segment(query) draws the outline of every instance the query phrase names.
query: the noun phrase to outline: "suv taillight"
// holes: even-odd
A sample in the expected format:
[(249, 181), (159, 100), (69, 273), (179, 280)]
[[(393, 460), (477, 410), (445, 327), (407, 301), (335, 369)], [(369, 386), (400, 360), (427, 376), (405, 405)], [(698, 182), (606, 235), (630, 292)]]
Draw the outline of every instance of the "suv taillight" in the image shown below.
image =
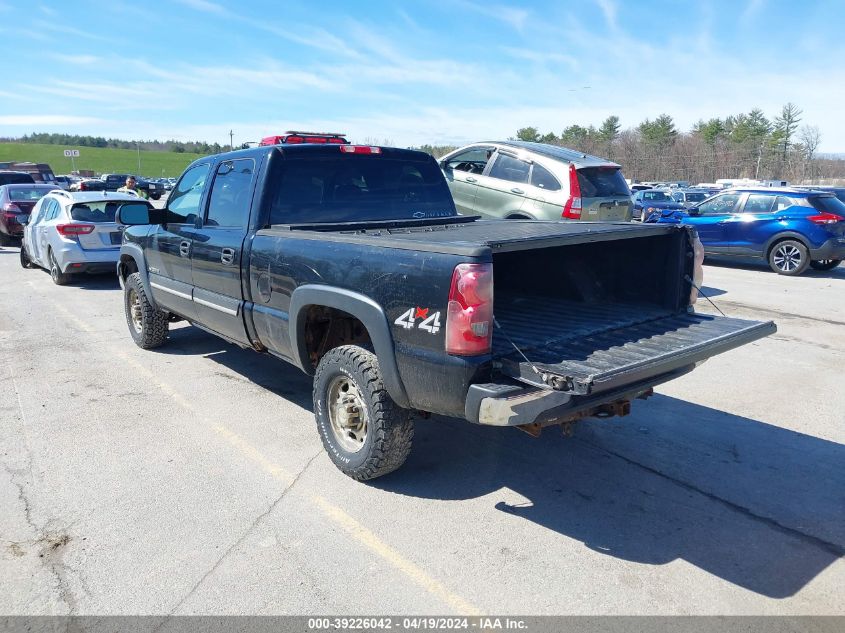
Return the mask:
[(465, 263), (457, 265), (454, 270), (449, 295), (445, 331), (446, 353), (458, 355), (474, 355), (490, 353), (492, 337), (493, 303), (493, 263), (479, 264)]
[(569, 165), (569, 180), (570, 186), (569, 193), (569, 197), (566, 202), (562, 214), (562, 218), (569, 219), (581, 219), (582, 203), (580, 186), (577, 171), (573, 163)]
[(67, 237), (72, 237), (83, 234), (89, 234), (93, 232), (96, 226), (89, 224), (57, 224), (56, 228), (60, 235)]
[(833, 213), (821, 213), (817, 215), (808, 216), (808, 220), (814, 223), (819, 224), (833, 224), (845, 220), (843, 217)]
[(10, 202), (5, 204), (2, 209), (5, 213), (6, 217), (13, 217), (17, 215), (22, 213), (21, 209), (15, 204)]

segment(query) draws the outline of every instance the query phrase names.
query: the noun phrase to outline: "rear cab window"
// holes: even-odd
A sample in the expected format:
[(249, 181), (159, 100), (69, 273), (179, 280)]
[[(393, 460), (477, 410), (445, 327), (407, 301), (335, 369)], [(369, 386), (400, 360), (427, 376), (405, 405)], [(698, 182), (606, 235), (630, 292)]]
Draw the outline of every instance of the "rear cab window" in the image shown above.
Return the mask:
[[(601, 197), (630, 196), (630, 191), (619, 167), (584, 167), (577, 170), (578, 178), (582, 197), (588, 198)], [(669, 197), (664, 195), (664, 199)]]
[(423, 161), (380, 155), (353, 155), (334, 158), (294, 158), (278, 163), (271, 175), (275, 188), (270, 214), (270, 224), (302, 224), (380, 221), (451, 217), (457, 215), (449, 188), (437, 163), (432, 160)]

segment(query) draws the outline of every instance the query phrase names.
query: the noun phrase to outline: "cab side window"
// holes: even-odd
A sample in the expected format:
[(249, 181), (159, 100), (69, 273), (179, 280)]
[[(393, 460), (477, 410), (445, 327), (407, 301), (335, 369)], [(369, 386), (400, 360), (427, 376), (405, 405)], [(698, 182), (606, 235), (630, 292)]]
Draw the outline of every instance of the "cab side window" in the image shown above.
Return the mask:
[(535, 163), (532, 168), (531, 175), (531, 185), (549, 191), (557, 191), (562, 187), (555, 177), (546, 169), (538, 164)]
[(477, 174), (481, 174), (484, 170), (493, 152), (492, 148), (481, 147), (470, 149), (454, 156), (447, 161), (445, 165), (445, 169), (450, 170), (454, 170)]
[(193, 224), (198, 216), (203, 192), (210, 167), (206, 164), (197, 165), (186, 171), (174, 188), (167, 202), (168, 216), (168, 222), (180, 224)]
[(773, 202), (775, 198), (771, 195), (767, 194), (750, 194), (745, 202), (744, 213), (759, 213), (757, 214), (768, 213), (771, 211)]
[(517, 183), (527, 183), (530, 169), (530, 164), (516, 158), (499, 152), (489, 174), (490, 177)]
[(736, 210), (741, 194), (724, 194), (719, 196), (715, 197), (699, 206), (698, 210), (701, 215), (711, 215), (728, 214), (732, 213)]
[(252, 185), (255, 168), (254, 160), (250, 158), (225, 161), (219, 165), (213, 182), (208, 209), (204, 225), (211, 226), (246, 228), (248, 220), (252, 193)]

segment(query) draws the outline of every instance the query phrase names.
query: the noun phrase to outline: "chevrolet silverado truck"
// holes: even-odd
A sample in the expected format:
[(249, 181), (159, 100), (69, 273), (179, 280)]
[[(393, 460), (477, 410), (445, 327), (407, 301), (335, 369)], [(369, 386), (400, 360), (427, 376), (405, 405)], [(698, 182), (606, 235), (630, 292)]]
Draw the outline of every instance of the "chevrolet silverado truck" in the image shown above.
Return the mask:
[(126, 226), (118, 266), (129, 333), (139, 347), (152, 348), (165, 344), (170, 323), (181, 319), (237, 345), (273, 355), (313, 376), (313, 405), (318, 431), (330, 458), (342, 472), (360, 481), (382, 476), (400, 467), (410, 452), (415, 414), (441, 414), (484, 425), (519, 428), (535, 435), (546, 425), (569, 425), (583, 417), (627, 414), (633, 400), (651, 395), (653, 387), (687, 373), (705, 359), (775, 332), (775, 324), (696, 314), (692, 307), (700, 282), (703, 254), (695, 232), (678, 225), (490, 220), (458, 215), (442, 172), (430, 155), (410, 150), (351, 145), (302, 145), (257, 147), (198, 159), (180, 177), (163, 210), (129, 204), (119, 210), (117, 221)]

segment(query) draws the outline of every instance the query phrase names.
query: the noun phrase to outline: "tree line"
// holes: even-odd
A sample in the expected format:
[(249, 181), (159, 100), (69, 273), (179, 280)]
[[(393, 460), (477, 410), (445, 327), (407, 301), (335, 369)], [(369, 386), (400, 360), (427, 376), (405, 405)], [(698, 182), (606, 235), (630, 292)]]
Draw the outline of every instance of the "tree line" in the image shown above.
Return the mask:
[[(803, 111), (792, 103), (787, 103), (776, 116), (769, 119), (760, 108), (726, 117), (698, 121), (688, 133), (678, 130), (673, 117), (668, 114), (661, 114), (652, 119), (648, 118), (632, 128), (623, 129), (618, 116), (610, 115), (599, 126), (574, 124), (565, 127), (559, 135), (553, 132), (543, 132), (532, 126), (520, 128), (511, 140), (538, 142), (567, 147), (588, 154), (604, 157), (621, 164), (626, 177), (641, 181), (669, 181), (712, 182), (719, 178), (753, 178), (765, 180), (785, 179), (794, 182), (845, 179), (845, 160), (818, 155), (821, 134), (817, 126), (801, 125)], [(424, 145), (418, 148), (439, 157), (455, 148), (451, 146)]]
[(59, 133), (35, 133), (16, 138), (0, 138), (0, 142), (9, 142), (74, 146), (83, 147), (131, 149), (137, 149), (153, 151), (166, 151), (178, 153), (188, 153), (211, 154), (219, 153), (227, 150), (228, 146), (217, 143), (210, 143), (199, 141), (186, 142), (173, 140), (160, 141), (154, 140), (125, 140), (98, 136), (65, 134)]

